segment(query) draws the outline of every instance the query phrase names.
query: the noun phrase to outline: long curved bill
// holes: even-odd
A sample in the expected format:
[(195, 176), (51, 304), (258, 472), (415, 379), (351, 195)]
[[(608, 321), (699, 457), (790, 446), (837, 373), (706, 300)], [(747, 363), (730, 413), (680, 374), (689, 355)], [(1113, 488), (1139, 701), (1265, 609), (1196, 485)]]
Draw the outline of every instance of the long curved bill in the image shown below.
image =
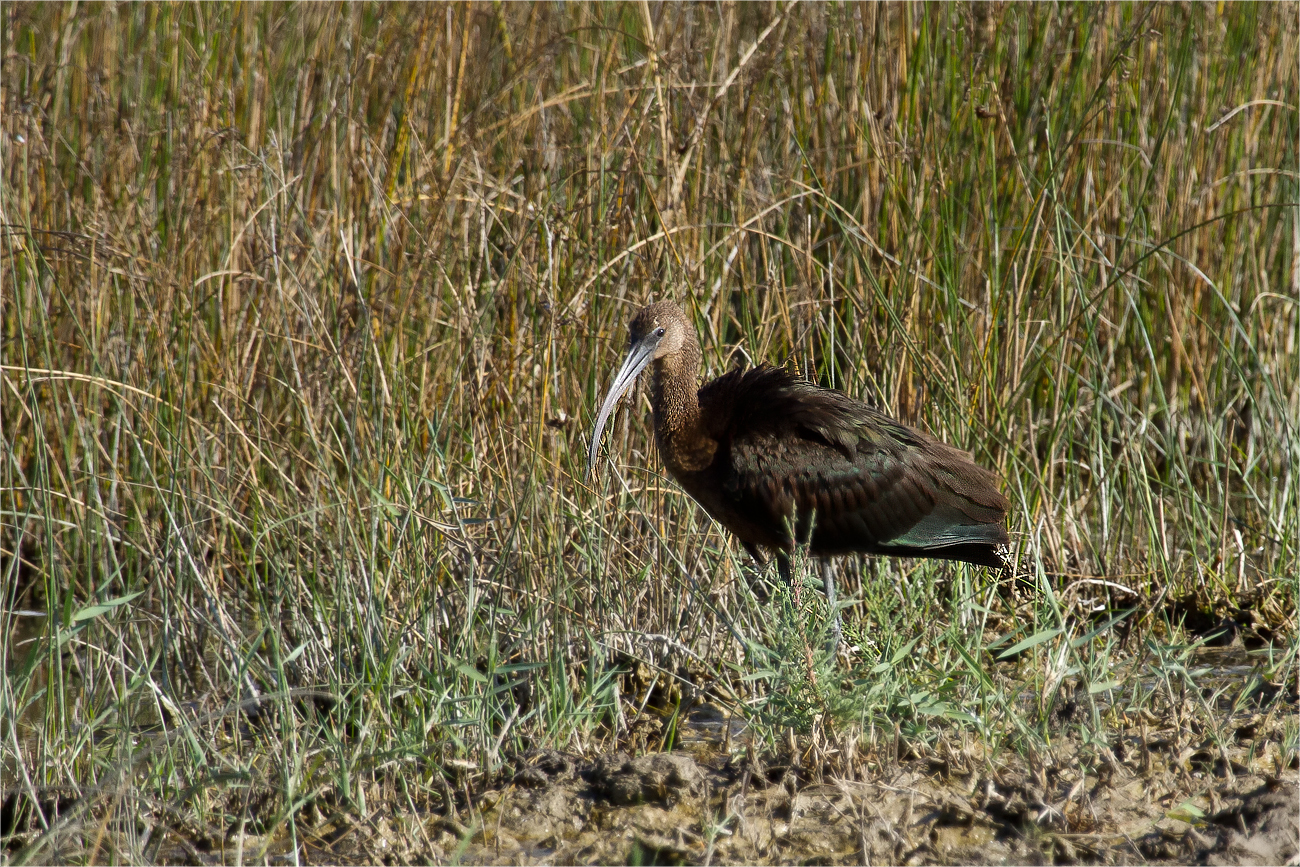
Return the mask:
[(616, 375), (601, 407), (594, 427), (588, 454), (587, 476), (591, 477), (597, 458), (601, 434), (608, 419), (619, 399), (654, 357), (658, 341), (644, 339), (631, 348), (623, 364)]

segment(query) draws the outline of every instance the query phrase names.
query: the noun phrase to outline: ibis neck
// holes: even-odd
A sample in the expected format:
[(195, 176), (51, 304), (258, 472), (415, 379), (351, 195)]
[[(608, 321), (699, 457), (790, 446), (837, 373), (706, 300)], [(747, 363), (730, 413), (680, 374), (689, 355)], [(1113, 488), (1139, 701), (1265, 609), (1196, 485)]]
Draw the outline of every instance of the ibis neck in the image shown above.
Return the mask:
[(657, 444), (667, 467), (674, 475), (702, 470), (710, 464), (717, 447), (716, 441), (709, 437), (703, 425), (698, 397), (698, 385), (701, 357), (699, 347), (688, 340), (679, 352), (654, 361), (652, 381), (652, 399)]

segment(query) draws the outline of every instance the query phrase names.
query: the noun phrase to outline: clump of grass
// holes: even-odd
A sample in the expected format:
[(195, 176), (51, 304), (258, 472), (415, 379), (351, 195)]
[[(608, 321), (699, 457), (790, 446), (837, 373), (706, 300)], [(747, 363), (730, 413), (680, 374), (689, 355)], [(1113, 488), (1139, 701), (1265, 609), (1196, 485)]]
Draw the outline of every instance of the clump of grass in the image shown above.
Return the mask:
[[(1113, 658), (1184, 639), (1160, 614), (1171, 599), (1254, 610), (1294, 660), (1296, 572), (1300, 562), (1297, 204), (1297, 25), (1282, 7), (1052, 6), (645, 7), (641, 6), (67, 6), (10, 6), (0, 25), (3, 62), (0, 525), (5, 679), (0, 693), (6, 796), (27, 805), (18, 858), (153, 859), (171, 837), (219, 839), (252, 823), (297, 845), (309, 810), (365, 812), (375, 799), (454, 810), (463, 792), (536, 743), (588, 751), (624, 738), (627, 659), (675, 672), (686, 653), (741, 707), (767, 706), (775, 680), (752, 675), (776, 614), (748, 594), (727, 537), (660, 473), (636, 405), (609, 439), (613, 460), (594, 484), (583, 479), (584, 431), (636, 304), (669, 294), (699, 323), (711, 374), (738, 362), (793, 360), (809, 377), (865, 398), (968, 448), (1007, 479), (1017, 580), (946, 565), (848, 561), (837, 564), (845, 622), (873, 641), (846, 670), (820, 659), (822, 692), (801, 699), (868, 726), (910, 701), (920, 739), (929, 709), (998, 743), (1041, 739), (1066, 683), (1105, 687)], [(1104, 740), (1107, 708), (1094, 703), (1087, 730)], [(1098, 627), (1126, 610), (1130, 640)], [(1014, 676), (991, 676), (1016, 645)]]

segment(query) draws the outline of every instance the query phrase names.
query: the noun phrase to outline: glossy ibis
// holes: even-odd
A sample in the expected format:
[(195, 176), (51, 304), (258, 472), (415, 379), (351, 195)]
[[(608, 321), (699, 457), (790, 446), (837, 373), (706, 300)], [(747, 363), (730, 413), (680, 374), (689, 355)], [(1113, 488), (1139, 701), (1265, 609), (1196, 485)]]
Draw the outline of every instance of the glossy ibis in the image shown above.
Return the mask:
[(727, 373), (699, 388), (701, 357), (697, 334), (681, 309), (669, 301), (642, 308), (630, 322), (629, 351), (597, 415), (588, 456), (588, 475), (594, 469), (602, 430), (617, 401), (645, 368), (652, 365), (651, 395), (656, 443), (670, 474), (715, 519), (732, 532), (756, 560), (758, 547), (774, 550), (782, 576), (790, 581), (790, 556), (797, 540), (817, 556), (850, 553), (946, 559), (993, 567), (1005, 567), (998, 547), (1008, 542), (1005, 520), (1009, 507), (994, 473), (973, 463), (971, 456), (841, 393), (803, 381), (784, 368), (765, 366)]

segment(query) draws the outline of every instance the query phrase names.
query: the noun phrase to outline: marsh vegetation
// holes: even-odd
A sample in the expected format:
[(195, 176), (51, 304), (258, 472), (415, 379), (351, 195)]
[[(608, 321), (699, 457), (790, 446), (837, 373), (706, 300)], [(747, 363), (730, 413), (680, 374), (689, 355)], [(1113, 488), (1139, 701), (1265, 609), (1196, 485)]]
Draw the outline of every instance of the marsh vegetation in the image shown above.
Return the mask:
[[(0, 12), (0, 574), (1, 861), (562, 860), (1239, 860), (1296, 792), (1297, 577), (1300, 572), (1300, 203), (1297, 20), (1295, 4), (584, 5), (5, 5)], [(660, 470), (640, 396), (618, 417), (596, 478), (585, 479), (585, 435), (640, 303), (676, 299), (701, 330), (706, 376), (758, 361), (785, 363), (968, 450), (1003, 479), (1011, 503), (1011, 574), (951, 563), (843, 558), (834, 565), (847, 641), (831, 655), (824, 598), (757, 600), (742, 552)], [(691, 809), (676, 833), (649, 812)], [(798, 836), (812, 802), (823, 837)], [(1263, 859), (1295, 855), (1285, 833)]]

